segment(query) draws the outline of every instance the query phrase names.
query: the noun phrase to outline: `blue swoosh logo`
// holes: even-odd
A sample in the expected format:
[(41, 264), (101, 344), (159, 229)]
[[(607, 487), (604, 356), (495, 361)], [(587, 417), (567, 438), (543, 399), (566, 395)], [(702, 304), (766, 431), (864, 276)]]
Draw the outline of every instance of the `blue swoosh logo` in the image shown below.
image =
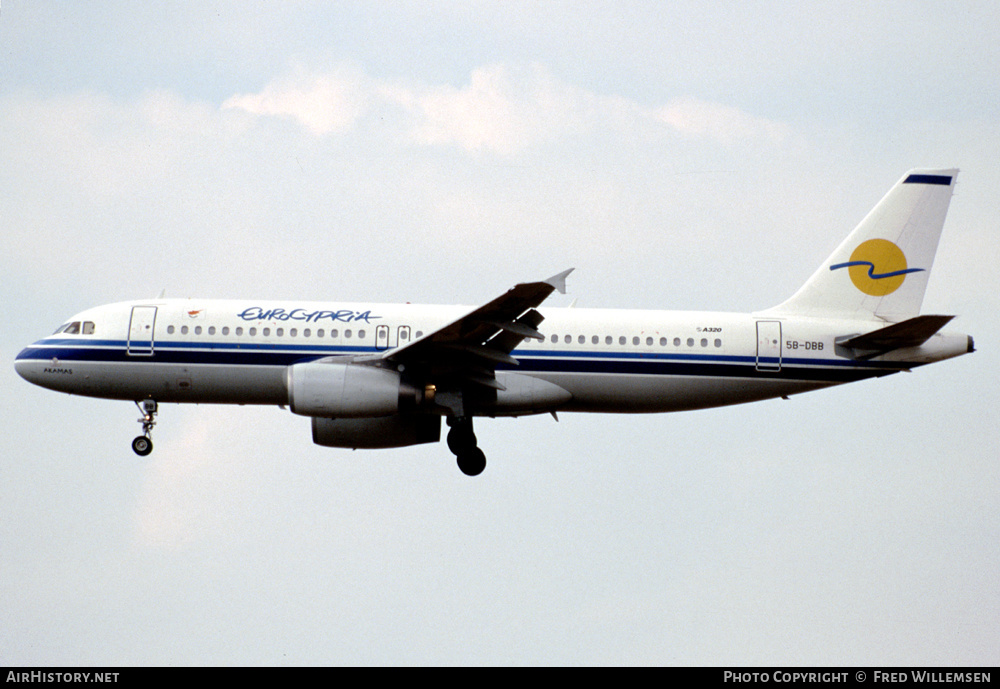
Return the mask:
[(860, 266), (868, 266), (868, 277), (873, 280), (877, 280), (894, 277), (911, 273), (922, 272), (926, 269), (916, 268), (912, 268), (884, 273), (874, 273), (875, 267), (874, 263), (867, 261), (851, 261), (830, 266), (830, 270), (835, 270), (847, 267)]

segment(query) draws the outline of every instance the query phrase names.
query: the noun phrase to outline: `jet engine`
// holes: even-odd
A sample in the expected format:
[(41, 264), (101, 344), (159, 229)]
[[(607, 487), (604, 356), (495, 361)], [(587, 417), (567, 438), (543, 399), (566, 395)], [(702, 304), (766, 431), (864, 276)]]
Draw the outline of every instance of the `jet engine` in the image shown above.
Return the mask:
[(341, 363), (317, 361), (290, 365), (287, 370), (287, 385), (289, 406), (294, 413), (314, 417), (336, 417), (340, 419), (353, 419), (391, 416), (416, 405), (420, 391), (402, 381), (398, 372), (373, 366), (354, 363)]

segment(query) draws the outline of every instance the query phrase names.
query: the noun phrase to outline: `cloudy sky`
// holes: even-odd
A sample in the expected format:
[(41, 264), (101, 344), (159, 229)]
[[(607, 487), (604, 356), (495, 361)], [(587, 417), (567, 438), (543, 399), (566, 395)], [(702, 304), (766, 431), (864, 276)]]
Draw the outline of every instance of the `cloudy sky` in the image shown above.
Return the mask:
[[(0, 330), (3, 477), (0, 492), (0, 665), (283, 664), (997, 664), (1000, 660), (1000, 476), (996, 427), (1000, 293), (997, 191), (1000, 187), (1000, 12), (992, 2), (399, 2), (4, 2), (0, 11)], [(912, 373), (749, 406), (659, 416), (565, 415), (477, 423), (490, 466), (476, 480), (461, 476), (444, 444), (372, 453), (313, 447), (307, 420), (276, 408), (161, 406), (153, 456), (138, 460), (128, 445), (139, 429), (132, 404), (70, 397), (29, 386), (12, 369), (17, 352), (87, 306), (158, 295), (479, 304), (514, 285), (575, 267), (566, 296), (554, 295), (549, 305), (747, 311), (772, 306), (791, 294), (907, 169), (956, 166), (961, 170), (923, 312), (958, 314), (951, 327), (975, 335), (979, 352)]]

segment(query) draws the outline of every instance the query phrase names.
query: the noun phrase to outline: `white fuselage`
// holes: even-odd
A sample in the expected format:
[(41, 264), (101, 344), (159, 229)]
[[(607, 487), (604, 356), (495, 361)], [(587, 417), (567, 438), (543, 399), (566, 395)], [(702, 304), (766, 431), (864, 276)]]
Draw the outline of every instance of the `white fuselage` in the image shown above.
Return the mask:
[[(148, 300), (101, 306), (78, 314), (60, 331), (27, 347), (16, 360), (18, 374), (37, 385), (73, 394), (116, 399), (174, 402), (284, 405), (289, 401), (286, 369), (293, 364), (335, 356), (371, 356), (415, 342), (469, 312), (472, 307), (411, 305), (213, 300)], [(511, 406), (498, 408), (498, 413), (514, 415), (541, 411), (664, 412), (749, 402), (887, 374), (969, 352), (967, 336), (940, 332), (918, 347), (897, 350), (868, 360), (859, 360), (839, 351), (835, 339), (879, 329), (882, 322), (750, 314), (561, 308), (541, 309), (543, 340), (526, 339), (511, 354), (519, 363), (498, 366), (497, 381), (519, 374), (553, 383), (570, 394), (555, 409)]]

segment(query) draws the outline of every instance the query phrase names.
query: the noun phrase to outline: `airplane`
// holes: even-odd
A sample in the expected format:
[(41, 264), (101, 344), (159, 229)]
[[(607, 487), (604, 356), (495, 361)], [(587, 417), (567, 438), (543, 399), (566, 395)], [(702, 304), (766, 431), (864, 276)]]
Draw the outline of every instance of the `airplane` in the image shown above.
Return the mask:
[(96, 307), (73, 316), (52, 334), (29, 345), (15, 359), (17, 374), (35, 385), (70, 394), (132, 401), (140, 408), (142, 433), (131, 442), (135, 453), (144, 457), (152, 451), (151, 434), (160, 403), (272, 404), (311, 418), (313, 441), (322, 446), (358, 449), (392, 448), (440, 441), (442, 418), (448, 424), (447, 444), (463, 473), (472, 476), (482, 473), (487, 462), (473, 429), (473, 418), (571, 412), (632, 413), (672, 412), (765, 400), (900, 372), (975, 351), (972, 336), (942, 331), (954, 316), (918, 314), (958, 173), (957, 169), (909, 170), (793, 296), (773, 308), (751, 313), (687, 312), (540, 307), (555, 290), (565, 294), (568, 270), (542, 281), (522, 283), (480, 307), (328, 302), (172, 299), (139, 300)]

